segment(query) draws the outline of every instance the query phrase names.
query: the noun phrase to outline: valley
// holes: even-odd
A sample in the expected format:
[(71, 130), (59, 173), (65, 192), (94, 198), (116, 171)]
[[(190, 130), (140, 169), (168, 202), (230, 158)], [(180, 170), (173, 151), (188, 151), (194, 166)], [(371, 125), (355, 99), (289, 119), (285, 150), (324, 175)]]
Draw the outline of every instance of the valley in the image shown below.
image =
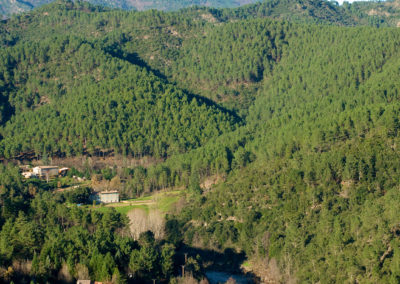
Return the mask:
[[(76, 283), (77, 279), (109, 283), (270, 283), (397, 283), (400, 278), (400, 232), (397, 209), (399, 205), (400, 80), (400, 31), (397, 27), (397, 1), (355, 3), (341, 5), (321, 0), (268, 0), (256, 3), (220, 1), (200, 3), (216, 7), (189, 7), (186, 1), (171, 2), (163, 11), (145, 9), (161, 3), (135, 1), (144, 11), (124, 11), (116, 1), (112, 8), (62, 0), (47, 4), (0, 22), (0, 283)], [(25, 178), (21, 168), (56, 165), (68, 169), (57, 175)]]

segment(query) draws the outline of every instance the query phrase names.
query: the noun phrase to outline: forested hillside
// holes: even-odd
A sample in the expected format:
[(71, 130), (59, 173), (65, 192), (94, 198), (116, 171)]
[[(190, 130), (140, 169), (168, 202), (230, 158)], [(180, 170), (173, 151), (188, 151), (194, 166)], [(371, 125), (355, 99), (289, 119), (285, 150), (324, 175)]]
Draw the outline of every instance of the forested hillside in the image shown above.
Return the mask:
[[(136, 10), (140, 11), (153, 9), (165, 11), (174, 11), (194, 6), (216, 8), (230, 8), (244, 6), (243, 8), (218, 10), (214, 9), (214, 13), (224, 17), (227, 15), (243, 18), (256, 17), (264, 17), (284, 19), (289, 19), (293, 21), (323, 22), (327, 21), (339, 25), (349, 25), (362, 24), (392, 26), (397, 26), (400, 20), (398, 8), (399, 4), (399, 0), (375, 1), (357, 1), (351, 4), (346, 2), (341, 7), (335, 1), (319, 0), (301, 0), (297, 1), (277, 0), (214, 0), (210, 1), (200, 0), (183, 0), (165, 1), (155, 0), (151, 1), (135, 0), (130, 1), (124, 0), (89, 0), (88, 3), (114, 9), (131, 10)], [(22, 1), (0, 0), (0, 16), (5, 17), (15, 14), (19, 14), (53, 2), (52, 0), (34, 0)]]
[[(148, 1), (140, 0), (89, 0), (88, 2), (94, 5), (98, 5), (106, 7), (115, 8), (126, 10), (145, 10), (154, 9), (168, 11), (178, 10), (186, 7), (197, 6), (205, 6), (219, 8), (224, 8), (235, 7), (256, 2), (259, 0), (191, 0), (172, 0), (167, 1), (159, 0)], [(54, 2), (51, 0), (32, 0), (24, 1), (0, 0), (0, 15), (7, 16), (29, 11), (37, 7)]]
[[(128, 218), (114, 211), (102, 213), (72, 206), (65, 206), (65, 195), (61, 193), (54, 195), (49, 184), (41, 184), (34, 181), (27, 183), (23, 182), (17, 168), (5, 168), (2, 164), (0, 177), (2, 186), (0, 203), (1, 207), (0, 224), (2, 228), (0, 235), (0, 270), (1, 280), (8, 284), (13, 280), (19, 283), (42, 283), (48, 281), (53, 282), (74, 282), (73, 279), (86, 279), (91, 278), (116, 283), (125, 283), (128, 277), (125, 273), (128, 269), (136, 274), (136, 278), (144, 281), (152, 277), (168, 278), (172, 275), (174, 267), (175, 247), (170, 243), (156, 241), (151, 233), (142, 234), (136, 242), (130, 237), (127, 228)], [(20, 269), (14, 271), (11, 267), (11, 263)], [(3, 266), (10, 267), (6, 270)]]
[[(178, 217), (182, 224), (188, 241), (210, 243), (219, 248), (235, 244), (260, 261), (267, 271), (266, 276), (286, 282), (292, 279), (302, 282), (343, 282), (353, 278), (359, 281), (388, 282), (397, 280), (399, 270), (396, 266), (398, 240), (396, 215), (394, 211), (399, 173), (396, 160), (400, 157), (396, 146), (398, 142), (398, 117), (399, 113), (397, 80), (399, 61), (398, 47), (400, 40), (398, 30), (345, 29), (317, 27), (297, 31), (299, 37), (288, 42), (293, 48), (286, 51), (280, 64), (275, 70), (273, 78), (266, 83), (248, 118), (248, 129), (253, 138), (243, 146), (246, 152), (256, 153), (257, 160), (247, 167), (234, 160), (235, 170), (229, 174), (226, 182), (221, 184)], [(277, 258), (280, 265), (280, 273), (272, 275), (275, 270), (272, 266)]]
[(97, 149), (112, 149), (116, 152), (140, 156), (149, 155), (160, 157), (180, 153), (204, 144), (210, 138), (233, 129), (237, 119), (225, 111), (205, 101), (178, 90), (139, 66), (127, 63), (120, 59), (114, 59), (79, 38), (50, 38), (39, 43), (17, 44), (2, 54), (2, 68), (4, 92), (14, 113), (9, 121), (1, 132), (3, 138), (1, 142), (3, 156), (7, 158), (26, 152), (47, 153), (52, 156), (58, 153), (62, 155), (79, 155), (87, 151), (93, 154)]
[[(148, 67), (166, 77), (170, 81), (192, 93), (210, 98), (241, 114), (249, 107), (260, 84), (260, 80), (271, 72), (276, 62), (280, 60), (280, 53), (285, 43), (287, 23), (283, 22), (259, 21), (264, 18), (282, 18), (297, 23), (321, 23), (329, 25), (355, 25), (361, 22), (365, 24), (374, 23), (374, 17), (355, 19), (350, 12), (344, 13), (343, 9), (325, 1), (304, 1), (300, 4), (292, 1), (268, 1), (235, 9), (226, 9), (190, 8), (177, 13), (164, 13), (152, 11), (142, 13), (114, 11), (88, 5), (68, 2), (54, 3), (24, 17), (12, 19), (3, 28), (2, 41), (8, 45), (18, 40), (39, 39), (48, 34), (71, 34), (79, 37), (84, 36), (92, 42), (100, 44), (103, 50), (114, 56)], [(231, 54), (236, 54), (236, 60), (232, 60)], [(267, 42), (261, 42), (265, 35)], [(197, 57), (198, 61), (194, 61), (192, 57)]]
[(374, 18), (376, 22), (384, 23), (386, 25), (394, 26), (399, 27), (400, 17), (400, 0), (390, 0), (388, 1), (376, 1), (360, 2), (356, 2), (351, 5), (347, 3), (344, 4), (344, 8), (348, 11), (354, 15), (358, 17), (362, 17), (369, 16), (370, 18)]
[[(301, 1), (293, 6), (293, 1), (267, 1), (235, 9), (188, 8), (178, 12), (127, 12), (92, 6), (87, 3), (57, 2), (0, 23), (0, 90), (1, 94), (0, 155), (4, 162), (15, 163), (27, 154), (37, 159), (79, 157), (83, 160), (106, 154), (127, 158), (154, 157), (158, 162), (137, 167), (104, 169), (87, 168), (79, 175), (95, 181), (100, 174), (106, 179), (117, 177), (124, 197), (133, 198), (159, 190), (181, 189), (185, 194), (179, 210), (167, 215), (165, 241), (155, 239), (146, 233), (136, 242), (126, 236), (127, 219), (117, 213), (96, 215), (91, 209), (68, 204), (68, 195), (58, 194), (45, 182), (21, 180), (18, 171), (11, 166), (1, 169), (0, 178), (0, 267), (0, 275), (5, 281), (17, 278), (46, 280), (78, 278), (80, 272), (98, 280), (131, 281), (124, 276), (133, 273), (133, 281), (170, 280), (180, 274), (175, 248), (189, 247), (202, 250), (243, 253), (248, 261), (245, 267), (267, 283), (341, 283), (346, 282), (397, 283), (400, 278), (398, 206), (400, 106), (399, 99), (400, 29), (387, 27), (395, 22), (378, 14), (367, 16), (365, 6), (388, 7), (381, 3), (355, 4), (340, 7), (324, 1)], [(191, 259), (193, 276), (200, 281), (208, 260)], [(11, 275), (6, 268), (27, 260), (33, 263), (29, 273), (23, 270)], [(25, 248), (17, 236), (26, 235), (24, 223), (29, 228), (32, 241)], [(84, 236), (86, 246), (76, 241), (77, 235)]]

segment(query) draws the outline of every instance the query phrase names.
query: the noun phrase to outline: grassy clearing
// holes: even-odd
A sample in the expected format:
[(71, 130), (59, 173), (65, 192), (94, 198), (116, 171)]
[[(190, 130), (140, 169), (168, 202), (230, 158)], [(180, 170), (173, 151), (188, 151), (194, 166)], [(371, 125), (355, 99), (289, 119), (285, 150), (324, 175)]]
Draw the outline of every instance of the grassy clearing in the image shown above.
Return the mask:
[(172, 209), (174, 205), (183, 195), (183, 191), (175, 190), (177, 191), (161, 192), (155, 193), (154, 195), (132, 199), (127, 200), (123, 200), (122, 202), (105, 205), (98, 205), (92, 208), (100, 212), (106, 212), (112, 208), (114, 208), (118, 212), (126, 215), (130, 211), (134, 209), (139, 209), (143, 210), (148, 214), (150, 210), (158, 210), (163, 213), (167, 213)]
[(116, 207), (108, 206), (97, 206), (93, 209), (99, 212), (105, 213), (106, 212), (114, 209), (115, 210), (119, 213), (126, 215), (128, 212), (134, 209), (140, 209), (146, 211), (147, 214), (149, 211), (149, 206), (145, 205), (129, 205), (127, 206), (120, 206)]
[(130, 201), (134, 202), (141, 201), (145, 201), (152, 200), (153, 197), (151, 196), (146, 196), (144, 197), (136, 198), (123, 200), (123, 201), (127, 201), (132, 202)]
[(164, 213), (171, 211), (175, 203), (179, 202), (178, 201), (181, 197), (181, 195), (165, 195), (157, 202), (159, 210)]

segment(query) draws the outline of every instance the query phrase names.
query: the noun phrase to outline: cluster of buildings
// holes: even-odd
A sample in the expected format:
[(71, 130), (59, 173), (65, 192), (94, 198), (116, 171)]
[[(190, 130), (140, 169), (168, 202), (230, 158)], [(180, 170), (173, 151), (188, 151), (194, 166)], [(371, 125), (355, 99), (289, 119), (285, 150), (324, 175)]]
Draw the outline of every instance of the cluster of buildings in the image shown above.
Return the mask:
[[(26, 179), (33, 178), (39, 178), (48, 179), (56, 177), (65, 176), (70, 168), (65, 167), (53, 166), (38, 166), (33, 168), (24, 167), (22, 170), (22, 174)], [(120, 201), (119, 196), (119, 192), (115, 190), (114, 191), (110, 191), (94, 192), (91, 197), (92, 200), (101, 203), (117, 203)]]
[(33, 168), (22, 172), (22, 175), (26, 178), (47, 178), (47, 179), (52, 177), (65, 176), (70, 168), (63, 167), (61, 168), (58, 166), (38, 166)]

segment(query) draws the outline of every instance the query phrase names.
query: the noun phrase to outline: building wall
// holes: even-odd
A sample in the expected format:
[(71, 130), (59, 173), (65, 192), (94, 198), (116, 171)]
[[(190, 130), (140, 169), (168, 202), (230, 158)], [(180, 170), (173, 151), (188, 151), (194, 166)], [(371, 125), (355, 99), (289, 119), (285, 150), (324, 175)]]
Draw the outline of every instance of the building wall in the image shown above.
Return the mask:
[(105, 203), (114, 203), (119, 202), (119, 193), (100, 193), (100, 202)]
[(50, 177), (53, 176), (57, 176), (59, 171), (58, 167), (50, 168), (46, 168), (37, 167), (33, 168), (33, 173), (38, 176), (45, 177), (47, 173)]
[(41, 169), (39, 167), (35, 167), (34, 169), (33, 167), (33, 173), (38, 176), (41, 174)]
[(47, 172), (49, 176), (58, 176), (58, 170), (59, 172), (58, 168), (54, 168), (56, 169), (42, 169), (42, 175), (45, 176), (46, 176)]

